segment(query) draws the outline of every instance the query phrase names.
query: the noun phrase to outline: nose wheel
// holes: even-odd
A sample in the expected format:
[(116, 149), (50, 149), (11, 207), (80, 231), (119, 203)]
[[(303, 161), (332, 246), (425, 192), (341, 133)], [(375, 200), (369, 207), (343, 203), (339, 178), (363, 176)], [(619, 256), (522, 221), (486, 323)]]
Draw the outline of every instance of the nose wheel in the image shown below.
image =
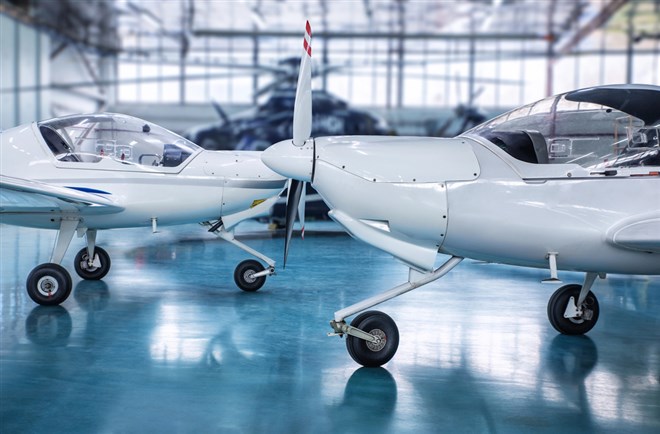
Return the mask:
[(582, 302), (578, 304), (581, 292), (583, 287), (577, 284), (569, 284), (561, 287), (552, 295), (548, 303), (547, 312), (549, 320), (552, 325), (558, 332), (568, 335), (581, 335), (586, 333), (594, 327), (599, 317), (599, 305), (596, 296), (590, 291), (588, 291)]
[(100, 280), (107, 274), (111, 265), (110, 255), (103, 249), (99, 247), (94, 247), (94, 258), (90, 261), (87, 248), (84, 248), (79, 251), (74, 260), (74, 266), (77, 273), (81, 278), (88, 280)]
[(262, 260), (267, 263), (268, 267), (266, 269), (258, 260), (246, 260), (239, 263), (234, 272), (234, 280), (237, 286), (242, 290), (248, 292), (253, 292), (258, 290), (264, 285), (267, 276), (275, 274), (275, 261), (235, 239), (233, 229), (229, 231), (225, 229), (222, 218), (214, 224), (205, 221), (203, 224), (210, 227), (209, 232), (213, 233), (220, 238), (234, 245), (244, 251)]
[(32, 270), (28, 276), (26, 284), (28, 294), (32, 300), (41, 305), (59, 305), (67, 299), (72, 289), (72, 282), (70, 274), (61, 265), (53, 263), (46, 263), (38, 266)]
[(266, 270), (262, 264), (255, 260), (245, 260), (238, 264), (234, 272), (234, 280), (237, 286), (242, 290), (248, 292), (252, 292), (256, 291), (262, 287), (266, 280), (266, 276), (272, 272), (270, 270)]
[(346, 340), (346, 344), (349, 355), (358, 363), (367, 367), (378, 367), (388, 362), (395, 354), (398, 348), (399, 340), (399, 331), (393, 319), (384, 313), (377, 311), (368, 311), (360, 314), (351, 322), (351, 327), (356, 328), (376, 337), (375, 342), (371, 342), (352, 335), (348, 334)]

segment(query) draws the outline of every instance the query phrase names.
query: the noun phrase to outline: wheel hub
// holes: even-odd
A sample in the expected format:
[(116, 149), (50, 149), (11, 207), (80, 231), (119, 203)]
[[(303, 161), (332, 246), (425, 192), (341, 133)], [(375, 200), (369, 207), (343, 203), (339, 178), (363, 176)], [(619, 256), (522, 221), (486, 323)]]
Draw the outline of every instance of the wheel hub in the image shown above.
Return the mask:
[(45, 276), (41, 278), (37, 281), (37, 286), (39, 293), (45, 296), (49, 297), (58, 291), (59, 287), (57, 280), (51, 276)]
[(256, 280), (255, 276), (254, 278), (255, 271), (253, 270), (246, 270), (243, 275), (243, 279), (248, 283), (254, 283)]
[(385, 346), (387, 342), (387, 338), (385, 334), (382, 330), (378, 329), (373, 329), (369, 333), (377, 338), (375, 342), (371, 342), (367, 341), (366, 344), (367, 348), (372, 351), (375, 352), (381, 351)]
[(94, 262), (92, 259), (91, 260), (87, 254), (84, 254), (81, 259), (81, 266), (84, 270), (92, 272), (97, 270), (99, 268), (95, 266), (94, 267)]

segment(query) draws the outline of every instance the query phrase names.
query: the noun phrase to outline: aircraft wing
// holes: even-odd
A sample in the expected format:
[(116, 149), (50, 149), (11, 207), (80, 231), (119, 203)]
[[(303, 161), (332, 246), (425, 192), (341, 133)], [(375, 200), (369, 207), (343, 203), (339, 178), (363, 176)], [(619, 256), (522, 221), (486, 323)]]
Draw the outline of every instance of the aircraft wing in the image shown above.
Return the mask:
[(90, 215), (109, 214), (121, 212), (124, 208), (116, 204), (110, 199), (94, 192), (81, 190), (71, 187), (63, 187), (36, 181), (0, 175), (0, 214), (23, 214), (46, 213), (77, 212), (83, 215)]

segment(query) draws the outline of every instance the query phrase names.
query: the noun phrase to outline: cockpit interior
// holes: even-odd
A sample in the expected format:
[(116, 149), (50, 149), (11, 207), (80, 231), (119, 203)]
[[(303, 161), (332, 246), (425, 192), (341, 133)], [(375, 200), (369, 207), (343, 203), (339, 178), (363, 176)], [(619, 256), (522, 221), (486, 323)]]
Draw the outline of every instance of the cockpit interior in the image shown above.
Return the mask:
[[(474, 128), (466, 133), (478, 135), (494, 144), (518, 160), (534, 164), (563, 164), (572, 163), (590, 169), (648, 166), (660, 166), (660, 109), (657, 102), (632, 100), (649, 96), (643, 94), (637, 95), (608, 93), (605, 98), (603, 93), (588, 93), (584, 91), (575, 91), (544, 99), (504, 114)], [(630, 112), (631, 107), (643, 107), (643, 111)]]
[(157, 170), (168, 172), (180, 167), (192, 156), (200, 152), (201, 148), (189, 141), (163, 128), (140, 119), (124, 115), (105, 113), (99, 114), (70, 116), (44, 121), (38, 124), (40, 133), (49, 149), (58, 161), (64, 163), (97, 163), (110, 160), (120, 163), (123, 170)]

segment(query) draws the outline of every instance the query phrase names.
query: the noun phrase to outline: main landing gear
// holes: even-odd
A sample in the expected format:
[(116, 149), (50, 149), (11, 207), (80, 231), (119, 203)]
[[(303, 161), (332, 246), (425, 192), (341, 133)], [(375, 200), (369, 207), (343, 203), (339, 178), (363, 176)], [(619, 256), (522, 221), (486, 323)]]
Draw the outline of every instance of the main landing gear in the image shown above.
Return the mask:
[[(110, 255), (103, 249), (96, 246), (96, 229), (77, 228), (80, 222), (78, 218), (69, 217), (61, 220), (60, 227), (52, 254), (49, 263), (42, 264), (33, 269), (27, 278), (26, 285), (28, 294), (32, 300), (41, 305), (58, 305), (64, 302), (70, 294), (72, 289), (72, 279), (68, 271), (60, 264), (76, 232), (81, 236), (86, 235), (87, 246), (79, 251), (74, 260), (74, 268), (79, 276), (86, 280), (99, 280), (106, 276), (111, 266)], [(275, 274), (275, 264), (273, 260), (235, 239), (233, 231), (227, 231), (220, 220), (214, 224), (207, 222), (203, 223), (210, 227), (209, 231), (232, 244), (267, 263), (267, 268), (255, 260), (246, 260), (238, 264), (234, 273), (234, 279), (237, 286), (244, 291), (253, 292), (261, 288), (265, 283), (267, 276)]]
[(584, 284), (582, 285), (573, 284), (565, 285), (556, 290), (549, 300), (547, 308), (547, 312), (549, 320), (552, 325), (558, 332), (568, 335), (579, 335), (584, 334), (591, 330), (595, 325), (599, 316), (599, 306), (597, 298), (590, 290), (594, 282), (597, 275), (596, 273), (587, 273)]
[[(330, 323), (334, 331), (328, 335), (347, 335), (346, 344), (349, 355), (358, 363), (367, 367), (378, 367), (390, 361), (397, 351), (399, 342), (399, 333), (395, 322), (387, 315), (378, 311), (363, 311), (383, 302), (391, 299), (438, 279), (446, 274), (464, 259), (460, 257), (452, 257), (434, 272), (422, 273), (410, 268), (408, 281), (390, 290), (336, 312), (335, 317)], [(596, 297), (590, 290), (597, 276), (596, 272), (587, 274), (583, 285), (565, 285), (558, 289), (550, 299), (547, 307), (548, 317), (554, 328), (562, 334), (573, 335), (584, 334), (594, 327), (599, 315), (599, 306)], [(344, 319), (360, 312), (348, 326)]]
[(233, 230), (226, 230), (221, 219), (213, 225), (209, 222), (204, 222), (203, 224), (210, 227), (208, 231), (213, 233), (220, 238), (228, 242), (242, 250), (266, 262), (267, 266), (266, 268), (258, 261), (252, 259), (243, 261), (235, 268), (234, 275), (234, 280), (237, 286), (242, 290), (248, 292), (254, 292), (260, 289), (264, 284), (268, 276), (275, 274), (275, 261), (235, 239)]
[(28, 294), (32, 300), (41, 305), (58, 305), (67, 299), (72, 289), (72, 282), (70, 274), (60, 265), (56, 263), (46, 263), (38, 266), (33, 269), (28, 276), (26, 283)]
[(103, 249), (99, 247), (95, 247), (93, 250), (93, 256), (90, 256), (88, 247), (81, 249), (77, 254), (74, 260), (74, 266), (75, 270), (80, 277), (87, 280), (100, 280), (107, 274), (110, 269), (111, 261), (108, 253)]
[[(62, 219), (51, 258), (49, 263), (41, 264), (33, 269), (28, 276), (26, 284), (28, 294), (32, 300), (41, 305), (58, 305), (64, 302), (70, 294), (72, 289), (72, 279), (68, 271), (60, 264), (77, 228), (79, 223), (79, 219)], [(95, 246), (96, 230), (82, 229), (78, 231), (80, 235), (86, 234), (87, 247), (78, 252), (74, 261), (74, 267), (78, 275), (84, 279), (95, 280), (101, 279), (108, 273), (111, 263), (108, 253), (101, 248)]]

